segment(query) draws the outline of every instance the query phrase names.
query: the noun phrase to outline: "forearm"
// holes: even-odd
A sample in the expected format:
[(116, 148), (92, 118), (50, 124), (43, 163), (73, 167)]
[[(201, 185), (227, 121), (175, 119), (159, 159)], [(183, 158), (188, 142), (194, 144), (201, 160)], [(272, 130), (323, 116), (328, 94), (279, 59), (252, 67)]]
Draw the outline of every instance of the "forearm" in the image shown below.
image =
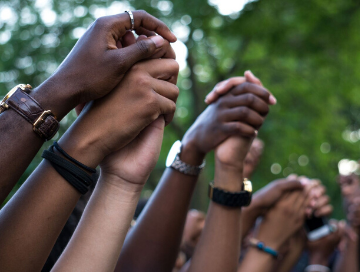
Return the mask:
[[(44, 142), (32, 129), (32, 125), (21, 116), (13, 110), (10, 109), (0, 114), (0, 151), (7, 156), (0, 156), (0, 171), (2, 174), (0, 181), (0, 204), (3, 202), (21, 176), (37, 153)], [(59, 121), (75, 106), (71, 96), (68, 91), (56, 89), (59, 87), (55, 82), (45, 82), (29, 95), (34, 97), (45, 110), (50, 110), (54, 113)]]
[(239, 266), (237, 271), (240, 272), (249, 272), (247, 271), (256, 272), (268, 272), (273, 271), (274, 266), (276, 265), (276, 261), (271, 255), (261, 251), (255, 248), (250, 248), (246, 254), (243, 260)]
[(43, 161), (15, 195), (0, 212), (0, 261), (2, 270), (7, 271), (40, 271), (46, 260), (58, 236), (80, 197), (80, 194), (56, 172), (48, 162)]
[(73, 236), (65, 250), (55, 265), (52, 271), (114, 271), (124, 240), (129, 228), (141, 191), (142, 186), (127, 187), (124, 182), (107, 176), (105, 177), (101, 175), (93, 194), (86, 208), (79, 224)]
[[(178, 253), (184, 226), (192, 195), (197, 181), (197, 177), (183, 174), (168, 167), (165, 171), (156, 189), (134, 227), (126, 238), (124, 246), (120, 256), (116, 271), (171, 271), (174, 265)], [(197, 165), (201, 164), (203, 157), (194, 155), (186, 152), (182, 152), (181, 160), (193, 165)], [(141, 260), (137, 256), (142, 256)]]
[(241, 231), (241, 237), (244, 238), (255, 224), (256, 220), (260, 215), (261, 217), (261, 209), (258, 204), (257, 200), (253, 198), (252, 202), (251, 202), (250, 206), (246, 207), (242, 209)]
[[(241, 235), (240, 226), (241, 228), (241, 208), (228, 207), (212, 202), (211, 202), (208, 211), (204, 229), (188, 270), (192, 272), (204, 271), (211, 272), (220, 271), (227, 272), (236, 271), (240, 253)], [(214, 182), (215, 186), (228, 191), (237, 192), (242, 190), (242, 169), (236, 170), (231, 170), (216, 166)]]
[[(46, 260), (57, 238), (80, 197), (80, 193), (71, 185), (59, 175), (49, 162), (43, 161), (14, 196), (0, 212), (0, 258), (1, 268), (5, 271), (40, 271)], [(94, 155), (85, 157), (78, 155), (82, 153), (73, 151), (69, 154), (82, 162), (89, 165), (90, 160), (94, 160)], [(68, 152), (66, 142), (62, 142), (62, 147)], [(21, 262), (17, 261), (21, 258)]]
[(359, 232), (357, 229), (357, 236), (355, 241), (348, 237), (347, 238), (346, 247), (345, 245), (344, 250), (339, 253), (336, 262), (335, 268), (334, 272), (340, 272), (344, 271), (349, 272), (358, 272), (359, 270), (359, 263), (358, 254), (359, 242), (358, 238)]

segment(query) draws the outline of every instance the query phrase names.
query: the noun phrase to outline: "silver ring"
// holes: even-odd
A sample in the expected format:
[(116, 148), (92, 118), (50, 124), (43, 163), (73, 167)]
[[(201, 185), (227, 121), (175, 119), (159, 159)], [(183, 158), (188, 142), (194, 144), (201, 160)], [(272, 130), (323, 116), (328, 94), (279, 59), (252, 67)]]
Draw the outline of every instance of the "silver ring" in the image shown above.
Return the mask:
[(135, 28), (134, 17), (132, 12), (130, 11), (124, 11), (130, 16), (131, 26), (131, 30), (134, 30)]

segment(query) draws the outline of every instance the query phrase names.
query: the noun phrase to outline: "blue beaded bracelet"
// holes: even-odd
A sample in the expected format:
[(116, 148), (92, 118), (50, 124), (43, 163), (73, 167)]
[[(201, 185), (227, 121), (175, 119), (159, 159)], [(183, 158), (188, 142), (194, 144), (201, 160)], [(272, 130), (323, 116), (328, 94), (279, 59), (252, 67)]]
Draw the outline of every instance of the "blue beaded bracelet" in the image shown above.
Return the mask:
[(271, 255), (273, 258), (277, 259), (279, 256), (278, 252), (275, 250), (269, 247), (268, 247), (262, 242), (254, 238), (251, 238), (249, 241), (251, 246), (253, 246), (262, 251), (266, 253)]

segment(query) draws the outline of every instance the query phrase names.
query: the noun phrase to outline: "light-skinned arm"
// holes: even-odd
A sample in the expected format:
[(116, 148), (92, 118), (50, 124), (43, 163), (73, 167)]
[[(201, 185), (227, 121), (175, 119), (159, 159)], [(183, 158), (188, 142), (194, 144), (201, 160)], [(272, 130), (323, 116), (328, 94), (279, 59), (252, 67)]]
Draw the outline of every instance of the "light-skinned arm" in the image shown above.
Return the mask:
[(165, 122), (163, 116), (161, 116), (146, 128), (129, 144), (121, 150), (109, 155), (101, 164), (101, 174), (97, 185), (77, 228), (64, 252), (55, 265), (52, 271), (114, 271), (125, 237), (127, 233), (139, 198), (143, 187), (157, 161), (160, 152), (162, 141)]

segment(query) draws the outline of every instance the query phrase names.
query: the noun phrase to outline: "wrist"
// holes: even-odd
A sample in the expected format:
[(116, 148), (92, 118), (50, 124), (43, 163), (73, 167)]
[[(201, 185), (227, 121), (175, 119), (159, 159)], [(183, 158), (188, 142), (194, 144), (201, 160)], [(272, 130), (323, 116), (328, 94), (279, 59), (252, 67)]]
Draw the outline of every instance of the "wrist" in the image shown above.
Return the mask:
[(46, 110), (50, 110), (56, 117), (59, 122), (68, 112), (70, 112), (77, 104), (77, 100), (75, 93), (68, 86), (63, 83), (66, 81), (58, 80), (54, 75), (45, 81), (32, 92), (29, 94)]
[(322, 252), (316, 251), (318, 252), (310, 252), (309, 260), (309, 264), (317, 264), (325, 266), (329, 265), (328, 264), (328, 257), (326, 257)]
[(182, 147), (180, 155), (180, 159), (187, 164), (195, 166), (201, 165), (202, 164), (205, 157), (206, 153), (201, 152), (197, 147), (197, 146), (194, 140), (183, 139), (182, 142)]
[(97, 147), (91, 139), (92, 138), (83, 137), (78, 133), (76, 131), (76, 122), (63, 136), (58, 142), (60, 146), (64, 149), (65, 152), (75, 159), (89, 167), (96, 168), (105, 157), (103, 153)]
[(141, 192), (144, 186), (144, 184), (138, 184), (127, 181), (117, 176), (112, 174), (106, 173), (103, 171), (101, 171), (99, 180), (99, 184), (109, 192), (109, 194), (117, 196), (120, 194), (122, 194), (126, 195), (131, 198), (132, 197), (137, 197)]
[(223, 165), (215, 164), (215, 169), (214, 186), (231, 192), (238, 192), (242, 190), (243, 184), (243, 173), (242, 168), (238, 168), (228, 167)]

